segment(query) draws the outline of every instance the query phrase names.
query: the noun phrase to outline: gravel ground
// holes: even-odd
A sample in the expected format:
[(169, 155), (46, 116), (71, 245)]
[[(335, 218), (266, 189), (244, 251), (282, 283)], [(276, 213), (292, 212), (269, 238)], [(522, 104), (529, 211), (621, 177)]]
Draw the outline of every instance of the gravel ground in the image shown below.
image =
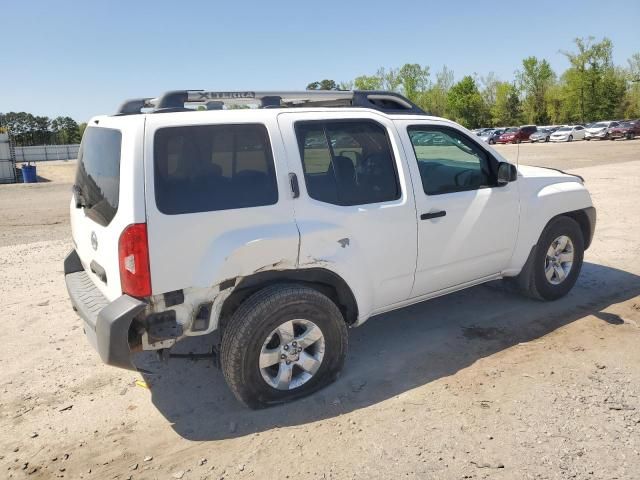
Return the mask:
[[(533, 479), (638, 479), (640, 475), (640, 256), (640, 141), (520, 146), (520, 162), (568, 169), (584, 176), (598, 210), (598, 230), (578, 283), (570, 295), (554, 303), (533, 302), (506, 291), (498, 281), (381, 316), (350, 332), (350, 353), (343, 376), (333, 385), (300, 402), (256, 412), (243, 409), (227, 390), (220, 372), (206, 361), (173, 360), (165, 367), (149, 355), (141, 363), (150, 372), (143, 375), (103, 366), (88, 344), (66, 296), (61, 262), (70, 245), (67, 219), (72, 163), (39, 165), (39, 175), (53, 180), (47, 184), (0, 186), (0, 300), (6, 324), (0, 334), (0, 478), (132, 479), (309, 478)], [(182, 348), (202, 352), (206, 347), (206, 339), (198, 339)], [(499, 149), (512, 159), (519, 147), (511, 145)]]

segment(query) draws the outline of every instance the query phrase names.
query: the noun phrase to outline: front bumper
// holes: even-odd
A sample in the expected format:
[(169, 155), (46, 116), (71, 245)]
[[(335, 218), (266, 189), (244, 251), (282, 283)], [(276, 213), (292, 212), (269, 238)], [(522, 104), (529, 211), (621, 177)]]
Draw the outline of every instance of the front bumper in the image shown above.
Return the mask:
[(588, 133), (585, 133), (585, 139), (603, 139), (608, 138), (609, 134), (609, 132), (605, 132), (593, 133), (586, 132)]
[(72, 250), (65, 259), (64, 264), (65, 281), (72, 305), (83, 321), (85, 333), (90, 343), (98, 352), (104, 363), (126, 369), (137, 370), (132, 361), (132, 355), (129, 345), (129, 330), (134, 319), (145, 310), (147, 303), (127, 295), (122, 296), (111, 302), (103, 295), (85, 271), (75, 250)]
[(630, 134), (630, 132), (618, 131), (614, 131), (616, 132), (610, 132), (610, 138), (612, 139), (625, 138), (629, 136)]

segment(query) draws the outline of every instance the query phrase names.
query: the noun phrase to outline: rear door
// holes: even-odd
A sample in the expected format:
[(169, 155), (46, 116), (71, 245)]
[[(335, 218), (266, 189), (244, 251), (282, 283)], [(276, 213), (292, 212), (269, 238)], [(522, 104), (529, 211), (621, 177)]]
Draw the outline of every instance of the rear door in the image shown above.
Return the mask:
[(70, 210), (70, 221), (74, 246), (86, 271), (105, 296), (111, 300), (121, 295), (118, 255), (118, 241), (121, 233), (128, 224), (145, 222), (144, 209), (144, 191), (142, 187), (142, 142), (144, 126), (144, 117), (140, 115), (125, 117), (99, 117), (90, 121), (84, 133), (79, 153), (78, 164)]
[(147, 122), (145, 139), (146, 203), (152, 290), (154, 294), (192, 287), (212, 287), (223, 281), (265, 270), (296, 268), (299, 235), (295, 224), (284, 151), (274, 114), (269, 111), (238, 111), (174, 113), (150, 115)]
[(366, 112), (281, 113), (278, 119), (287, 150), (291, 171), (296, 174), (300, 184), (300, 198), (295, 201), (296, 221), (301, 234), (300, 267), (322, 267), (335, 271), (345, 279), (358, 299), (361, 318), (383, 310), (388, 306), (408, 298), (413, 282), (416, 258), (416, 231), (415, 208), (406, 160), (393, 123), (384, 117)]

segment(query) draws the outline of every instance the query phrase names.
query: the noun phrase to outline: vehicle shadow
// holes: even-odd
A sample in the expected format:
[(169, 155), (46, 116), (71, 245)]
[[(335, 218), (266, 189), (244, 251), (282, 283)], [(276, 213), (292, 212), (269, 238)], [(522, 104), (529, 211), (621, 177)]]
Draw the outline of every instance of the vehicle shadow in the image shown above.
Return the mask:
[[(248, 410), (237, 401), (226, 386), (222, 373), (210, 361), (174, 360), (163, 366), (154, 357), (145, 353), (137, 358), (138, 366), (156, 373), (143, 374), (150, 386), (153, 403), (182, 437), (192, 440), (214, 440), (236, 437), (284, 426), (300, 425), (333, 417), (378, 403), (414, 388), (453, 374), (481, 359), (520, 343), (535, 340), (590, 313), (613, 326), (624, 322), (618, 316), (601, 311), (609, 306), (640, 294), (640, 277), (624, 271), (596, 264), (585, 263), (577, 285), (567, 297), (554, 302), (547, 303), (530, 300), (511, 292), (498, 282), (472, 288), (373, 318), (361, 327), (350, 331), (350, 349), (343, 373), (335, 383), (305, 399), (259, 411)], [(183, 344), (180, 351), (205, 351), (208, 339), (200, 338)]]

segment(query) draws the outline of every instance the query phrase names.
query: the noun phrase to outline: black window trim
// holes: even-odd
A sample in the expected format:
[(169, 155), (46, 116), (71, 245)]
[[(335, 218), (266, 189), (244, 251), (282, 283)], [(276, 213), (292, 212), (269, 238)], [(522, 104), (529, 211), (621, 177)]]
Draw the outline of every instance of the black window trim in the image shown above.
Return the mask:
[[(331, 118), (307, 120), (296, 120), (293, 124), (295, 134), (302, 167), (306, 193), (309, 198), (320, 203), (346, 208), (351, 207), (357, 207), (365, 205), (374, 205), (397, 201), (403, 199), (404, 195), (398, 167), (398, 161), (394, 152), (393, 145), (388, 127), (377, 121), (371, 118), (363, 117), (365, 118)], [(395, 177), (395, 181), (398, 194), (395, 198), (381, 202), (364, 203), (349, 205), (343, 205), (329, 202), (312, 197), (309, 191), (306, 179), (304, 159), (304, 144), (300, 142), (299, 127), (309, 125), (321, 125), (327, 146), (333, 159), (334, 155), (334, 151), (329, 138), (326, 127), (328, 123), (346, 124), (353, 123), (367, 123), (375, 125), (383, 130), (391, 158)], [(333, 168), (333, 161), (330, 166)]]
[[(153, 150), (152, 158), (153, 170), (154, 202), (156, 210), (163, 215), (172, 216), (182, 215), (205, 214), (234, 210), (241, 210), (249, 208), (260, 208), (278, 205), (281, 199), (277, 164), (271, 138), (270, 130), (266, 123), (260, 122), (221, 122), (219, 123), (198, 123), (163, 126), (155, 129), (152, 140)], [(158, 190), (156, 166), (156, 136), (159, 131), (182, 128), (193, 127), (217, 127), (215, 126), (223, 127), (246, 126), (252, 126), (261, 128), (265, 135), (266, 142), (265, 146), (273, 171), (273, 180), (275, 184), (275, 190), (276, 196), (275, 201), (271, 203), (252, 206), (246, 206), (206, 210), (198, 210), (190, 212), (180, 213), (169, 213), (164, 211), (158, 203)], [(236, 167), (235, 157), (237, 153), (235, 150), (236, 144), (236, 140), (234, 137), (234, 158), (233, 167), (234, 171)]]
[(427, 193), (424, 189), (424, 185), (421, 176), (419, 172), (423, 193), (428, 196), (435, 196), (447, 194), (504, 187), (504, 185), (497, 185), (497, 173), (498, 167), (501, 162), (488, 150), (479, 142), (462, 131), (452, 127), (444, 125), (430, 124), (411, 124), (406, 127), (407, 133), (417, 167), (418, 157), (415, 146), (411, 140), (410, 131), (429, 129), (433, 131), (439, 131), (443, 133), (452, 132), (457, 135), (461, 136), (467, 140), (486, 155), (489, 161), (494, 179), (495, 185), (477, 187), (457, 188), (435, 193)]

